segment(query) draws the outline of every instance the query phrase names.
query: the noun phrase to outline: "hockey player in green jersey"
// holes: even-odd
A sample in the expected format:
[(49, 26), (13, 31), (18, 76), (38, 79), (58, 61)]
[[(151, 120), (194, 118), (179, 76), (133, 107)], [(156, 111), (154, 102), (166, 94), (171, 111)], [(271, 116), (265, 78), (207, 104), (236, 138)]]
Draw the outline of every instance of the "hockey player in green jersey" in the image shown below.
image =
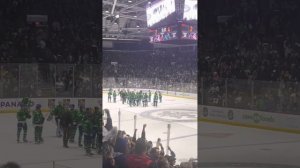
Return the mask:
[(136, 95), (134, 91), (132, 91), (132, 98), (131, 96), (132, 102), (132, 106), (135, 106), (136, 104)]
[(21, 103), (21, 108), (17, 113), (17, 121), (18, 119), (17, 128), (17, 141), (19, 144), (20, 140), (20, 136), (22, 129), (23, 131), (23, 142), (28, 142), (27, 139), (27, 128), (28, 128), (26, 120), (31, 118), (30, 112), (28, 108), (27, 108), (25, 104)]
[[(60, 124), (61, 117), (64, 110), (64, 108), (62, 104), (62, 102), (59, 102), (58, 106), (56, 106), (53, 110), (52, 112), (51, 110), (50, 116), (54, 116), (55, 117), (56, 127), (57, 125), (56, 131), (56, 135), (57, 137), (61, 137), (62, 135), (62, 128)], [(48, 120), (51, 118), (53, 117), (49, 117)]]
[(149, 97), (147, 98), (149, 98), (148, 102), (151, 102), (151, 95), (152, 95), (150, 90), (148, 91), (149, 93)]
[(87, 155), (93, 155), (92, 151), (91, 153), (92, 137), (93, 124), (92, 121), (93, 120), (92, 117), (93, 117), (91, 112), (88, 112), (87, 115), (86, 119), (83, 121), (83, 125), (84, 139), (84, 147)]
[(70, 129), (72, 125), (73, 121), (72, 120), (72, 115), (71, 113), (68, 105), (65, 105), (64, 108), (63, 112), (61, 116), (60, 124), (63, 129), (63, 147), (68, 148), (68, 143), (70, 136)]
[(134, 106), (138, 106), (138, 92), (134, 92)]
[(133, 99), (133, 95), (132, 92), (128, 92), (128, 99), (130, 107), (133, 105), (133, 101), (132, 103)]
[(118, 94), (119, 94), (121, 102), (123, 103), (123, 90), (120, 90)]
[(23, 106), (24, 105), (27, 109), (30, 109), (31, 105), (32, 107), (33, 101), (27, 97), (24, 97), (21, 102)]
[(162, 103), (162, 95), (160, 91), (158, 91), (159, 99), (160, 103)]
[(41, 111), (41, 106), (42, 105), (38, 104), (37, 103), (36, 108), (33, 112), (33, 116), (32, 120), (34, 127), (35, 144), (39, 144), (43, 142), (42, 134), (43, 128), (43, 124), (45, 119)]
[(139, 106), (140, 104), (140, 92), (137, 92), (136, 95), (136, 106)]
[(153, 106), (156, 107), (157, 107), (158, 100), (158, 96), (157, 92), (155, 92), (153, 102)]
[[(146, 94), (142, 93), (142, 106), (145, 107), (145, 95)], [(146, 98), (146, 100), (147, 100), (147, 99)]]
[(98, 110), (100, 111), (100, 121), (98, 122), (99, 126), (98, 132), (97, 135), (97, 141), (96, 139), (97, 143), (97, 153), (100, 154), (101, 154), (102, 150), (102, 137), (103, 139), (102, 134), (103, 118), (104, 112), (102, 110)]
[(108, 102), (111, 102), (112, 92), (111, 88), (108, 93)]
[(126, 101), (126, 91), (124, 90), (123, 89), (120, 93), (121, 98), (122, 102), (123, 105)]
[(93, 122), (92, 120), (93, 124), (92, 137), (92, 148), (95, 149), (97, 148), (99, 144), (98, 145), (98, 141), (97, 141), (100, 135), (98, 133), (100, 128), (100, 124), (101, 116), (102, 115), (100, 109), (99, 111), (99, 107), (95, 107), (94, 109), (93, 118)]
[(130, 95), (131, 93), (129, 89), (128, 89), (126, 93), (127, 104), (130, 104)]
[(84, 146), (82, 145), (83, 129), (83, 121), (85, 120), (86, 116), (86, 112), (84, 108), (82, 107), (80, 107), (79, 114), (79, 118), (78, 129), (79, 133), (78, 140), (78, 146), (80, 147)]
[(144, 93), (143, 100), (143, 107), (147, 107), (148, 105), (148, 97), (147, 93)]
[(116, 103), (116, 100), (117, 94), (115, 90), (113, 92), (113, 102)]
[(70, 137), (69, 141), (70, 143), (74, 143), (75, 142), (74, 140), (76, 133), (78, 125), (81, 121), (81, 119), (80, 115), (81, 115), (79, 111), (75, 109), (75, 105), (73, 104), (71, 104), (70, 107), (70, 111), (72, 115), (72, 121), (73, 121), (72, 125), (70, 129)]
[(131, 99), (132, 105), (133, 106), (137, 105), (136, 104), (135, 101), (136, 103), (136, 96), (134, 91), (132, 91)]
[(141, 90), (138, 95), (139, 95), (138, 98), (138, 106), (141, 105), (143, 98), (143, 94)]
[(125, 89), (124, 92), (124, 103), (128, 102), (128, 93)]

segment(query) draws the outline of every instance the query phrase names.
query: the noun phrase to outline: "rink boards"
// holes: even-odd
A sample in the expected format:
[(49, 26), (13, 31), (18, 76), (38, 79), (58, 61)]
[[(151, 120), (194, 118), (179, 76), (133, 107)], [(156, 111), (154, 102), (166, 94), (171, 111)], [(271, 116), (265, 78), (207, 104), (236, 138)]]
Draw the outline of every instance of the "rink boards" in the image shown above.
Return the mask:
[[(32, 104), (32, 108), (33, 110), (36, 104), (40, 104), (42, 106), (42, 110), (43, 112), (47, 112), (51, 109), (61, 101), (64, 104), (74, 104), (76, 109), (77, 108), (80, 106), (86, 107), (90, 107), (92, 108), (96, 106), (100, 107), (101, 103), (101, 99), (99, 98), (34, 98), (30, 99), (35, 103)], [(13, 113), (18, 112), (16, 111), (20, 109), (20, 103), (22, 99), (20, 98), (12, 98), (10, 99), (0, 99), (0, 113)]]
[[(34, 102), (31, 107), (35, 107), (36, 104), (40, 104), (42, 106), (42, 110), (43, 112), (47, 112), (51, 109), (56, 105), (57, 105), (60, 100), (64, 105), (65, 103), (70, 104), (74, 104), (77, 109), (80, 105), (85, 107), (92, 107), (92, 108), (96, 106), (100, 107), (102, 102), (101, 98), (32, 98), (30, 99)], [(20, 103), (22, 99), (23, 98), (8, 98), (6, 99), (0, 99), (0, 114), (3, 113), (13, 113), (17, 112), (18, 109), (20, 109)], [(197, 94), (180, 92), (172, 91), (158, 90), (164, 95), (172, 96), (191, 99), (197, 99)], [(150, 89), (145, 89), (130, 88), (130, 90), (143, 90), (144, 93)], [(152, 95), (157, 90), (151, 89)], [(103, 89), (104, 93), (108, 91), (108, 89)], [(117, 89), (119, 88), (115, 88), (113, 89)]]
[(284, 114), (268, 112), (248, 110), (229, 108), (211, 106), (207, 106), (199, 105), (198, 107), (199, 115), (199, 121), (203, 121), (220, 123), (225, 124), (240, 126), (257, 128), (270, 130), (287, 132), (300, 134), (300, 116), (298, 115)]

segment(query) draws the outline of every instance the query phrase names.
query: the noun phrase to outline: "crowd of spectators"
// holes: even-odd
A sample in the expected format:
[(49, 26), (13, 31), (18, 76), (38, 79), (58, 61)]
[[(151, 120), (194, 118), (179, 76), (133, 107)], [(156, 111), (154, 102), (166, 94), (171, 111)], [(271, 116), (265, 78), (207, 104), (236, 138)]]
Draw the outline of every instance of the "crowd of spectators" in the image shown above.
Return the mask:
[(182, 49), (180, 48), (158, 49), (151, 51), (124, 52), (116, 52), (104, 51), (103, 58), (103, 77), (126, 78), (133, 78), (156, 79), (166, 81), (170, 83), (197, 83), (197, 53), (194, 47)]
[[(202, 24), (201, 52), (199, 67), (199, 72), (204, 81), (202, 84), (205, 89), (199, 89), (200, 94), (204, 94), (206, 99), (203, 103), (218, 105), (278, 112), (295, 113), (299, 107), (295, 100), (299, 98), (299, 93), (297, 89), (300, 78), (299, 56), (300, 50), (300, 28), (298, 22), (300, 18), (299, 1), (293, 0), (286, 1), (274, 0), (261, 1), (257, 0), (250, 1), (244, 0), (238, 1), (219, 1), (215, 4), (213, 2), (207, 2), (208, 8), (203, 7), (203, 13), (206, 13), (205, 18), (213, 18)], [(210, 10), (209, 14), (204, 10)]]
[[(64, 96), (71, 97), (75, 96), (80, 97), (95, 97), (97, 92), (92, 90), (99, 88), (101, 79), (101, 69), (100, 65), (101, 61), (99, 43), (99, 20), (100, 16), (98, 11), (100, 6), (99, 2), (95, 0), (86, 1), (74, 0), (66, 0), (62, 1), (58, 0), (51, 1), (43, 0), (4, 0), (0, 2), (0, 64), (0, 96), (8, 98), (21, 96), (38, 97)], [(27, 16), (44, 16), (44, 20), (34, 21)], [(32, 63), (27, 65), (25, 64), (20, 65), (11, 63)], [(85, 65), (83, 68), (77, 65)], [(39, 65), (31, 64), (33, 63), (39, 63)]]
[[(41, 0), (2, 0), (0, 4), (0, 63), (13, 63), (18, 62), (23, 63), (27, 62), (32, 63), (36, 62), (41, 63), (74, 63), (78, 64), (85, 63), (100, 63), (99, 49), (98, 44), (99, 35), (97, 26), (99, 19), (97, 11), (100, 5), (96, 5), (100, 2), (93, 0), (89, 1), (71, 0), (60, 1), (58, 0), (51, 1)], [(32, 22), (28, 22), (26, 15), (44, 15), (48, 17), (48, 21)]]
[(174, 151), (169, 147), (167, 147), (170, 155), (165, 154), (165, 150), (161, 142), (161, 138), (158, 138), (156, 144), (146, 138), (146, 124), (143, 125), (142, 133), (141, 138), (137, 138), (136, 129), (133, 136), (128, 135), (125, 131), (119, 130), (112, 125), (112, 119), (109, 110), (105, 109), (104, 111), (106, 115), (107, 119), (105, 126), (103, 122), (103, 145), (102, 143), (103, 151), (103, 167), (108, 168), (131, 168), (135, 167), (152, 168), (197, 168), (196, 162), (191, 161), (183, 163), (179, 165), (176, 164), (176, 155)]
[(85, 64), (77, 65), (73, 64), (67, 65), (61, 64), (55, 65), (57, 64), (48, 65), (50, 64), (0, 64), (0, 98), (34, 97), (100, 97), (100, 93), (102, 81), (102, 74), (100, 65), (95, 64), (91, 65)]

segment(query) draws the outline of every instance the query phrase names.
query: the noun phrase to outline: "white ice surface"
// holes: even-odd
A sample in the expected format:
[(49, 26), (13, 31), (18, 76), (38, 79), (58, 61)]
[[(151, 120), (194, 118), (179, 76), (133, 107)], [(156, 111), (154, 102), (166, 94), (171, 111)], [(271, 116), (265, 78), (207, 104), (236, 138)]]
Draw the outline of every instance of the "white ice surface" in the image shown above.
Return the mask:
[[(173, 109), (179, 109), (197, 110), (196, 100), (163, 96), (163, 103), (159, 103), (157, 108), (153, 107), (128, 107), (128, 105), (122, 105), (119, 101), (116, 103), (107, 103), (107, 94), (104, 94), (104, 108), (110, 108), (114, 126), (118, 126), (118, 111), (121, 110), (121, 129), (132, 135), (134, 127), (133, 116), (137, 115), (137, 120), (138, 136), (140, 136), (143, 123), (147, 123), (146, 134), (147, 139), (155, 142), (159, 136), (163, 141), (163, 145), (166, 146), (167, 130), (167, 124), (171, 122), (171, 137), (170, 146), (176, 154), (179, 162), (185, 161), (191, 158), (197, 158), (197, 148), (199, 148), (199, 162), (201, 167), (220, 168), (234, 167), (252, 168), (257, 167), (288, 168), (292, 167), (296, 168), (300, 168), (300, 135), (287, 133), (240, 127), (212, 123), (196, 122), (175, 122), (167, 121), (175, 117), (164, 116), (165, 121), (156, 119), (142, 115), (151, 110), (164, 111), (177, 111)], [(91, 158), (84, 155), (83, 149), (78, 148), (76, 144), (70, 144), (70, 149), (66, 149), (62, 148), (62, 139), (55, 137), (55, 123), (46, 121), (43, 136), (46, 142), (40, 145), (30, 144), (16, 144), (16, 119), (15, 114), (0, 114), (0, 164), (10, 161), (15, 161), (21, 164), (23, 168), (52, 168), (52, 160), (55, 160), (58, 168), (81, 168), (83, 167), (96, 168), (102, 167), (100, 156), (95, 156)], [(33, 128), (30, 121), (28, 123), (29, 127), (28, 134), (28, 139), (33, 142)], [(197, 134), (197, 124), (199, 124), (199, 140)]]
[[(109, 109), (112, 117), (113, 122), (113, 126), (118, 127), (118, 111), (121, 110), (121, 130), (123, 130), (129, 135), (133, 136), (134, 128), (134, 115), (137, 115), (137, 130), (138, 128), (137, 136), (140, 138), (143, 124), (147, 124), (146, 131), (146, 138), (151, 141), (156, 145), (157, 138), (161, 138), (164, 148), (166, 148), (167, 130), (167, 125), (171, 123), (170, 146), (176, 154), (177, 161), (180, 162), (187, 161), (191, 158), (197, 158), (197, 123), (196, 119), (197, 111), (197, 101), (192, 99), (179, 98), (175, 97), (167, 96), (163, 96), (163, 100), (162, 103), (158, 103), (158, 107), (154, 107), (149, 104), (149, 107), (131, 107), (127, 104), (122, 104), (118, 96), (117, 103), (108, 103), (107, 94), (103, 93), (103, 108)], [(181, 112), (187, 110), (189, 111), (186, 113), (194, 114), (193, 121), (183, 122), (186, 118)], [(159, 117), (158, 113), (164, 112), (162, 111), (167, 111), (166, 115), (162, 117), (166, 120), (161, 120), (151, 117)], [(154, 110), (158, 111), (147, 116), (143, 115), (148, 112)], [(167, 115), (169, 114), (176, 114), (176, 118)], [(180, 121), (172, 121), (172, 119), (177, 119)]]
[(239, 165), (236, 167), (244, 167), (251, 168), (258, 167), (287, 168), (288, 165), (300, 167), (300, 136), (296, 134), (285, 133), (258, 129), (224, 125), (220, 124), (199, 122), (199, 161), (204, 168), (204, 165), (220, 165), (218, 167), (226, 167), (226, 165), (232, 165), (227, 167), (233, 167), (233, 165)]
[[(62, 138), (55, 137), (55, 131), (56, 127), (54, 122), (50, 122), (46, 121), (44, 125), (43, 136), (45, 143), (37, 145), (33, 143), (34, 139), (33, 132), (34, 131), (30, 119), (28, 122), (28, 134), (27, 139), (31, 142), (27, 144), (23, 143), (18, 144), (16, 141), (17, 127), (16, 114), (0, 114), (0, 165), (9, 161), (14, 161), (20, 164), (24, 168), (52, 168), (52, 161), (56, 161), (56, 168), (81, 168), (85, 167), (94, 168), (100, 168), (100, 165), (102, 165), (102, 160), (100, 159), (100, 155), (95, 155), (92, 157), (85, 156), (85, 151), (81, 148), (77, 147), (77, 143), (73, 144), (69, 144), (70, 149), (62, 148)], [(22, 141), (22, 133), (20, 138)], [(76, 137), (76, 143), (77, 141), (77, 135)]]

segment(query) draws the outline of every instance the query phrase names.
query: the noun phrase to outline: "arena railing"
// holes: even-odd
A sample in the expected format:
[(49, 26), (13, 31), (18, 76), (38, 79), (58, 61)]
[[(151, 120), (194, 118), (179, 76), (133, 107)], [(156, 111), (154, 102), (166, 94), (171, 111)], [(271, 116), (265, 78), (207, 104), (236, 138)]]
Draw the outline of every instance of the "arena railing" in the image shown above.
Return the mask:
[(295, 114), (300, 114), (298, 111), (300, 110), (299, 98), (300, 92), (300, 84), (295, 82), (273, 81), (244, 80), (222, 78), (218, 79), (214, 79), (200, 78), (198, 94), (199, 96), (199, 104), (203, 105), (207, 105), (224, 107), (244, 109), (261, 111), (282, 113)]
[(102, 74), (100, 65), (94, 64), (85, 64), (81, 65), (69, 64), (0, 64), (0, 98), (12, 98), (31, 97), (35, 98), (58, 97), (65, 97), (69, 98), (76, 97), (95, 98), (101, 96), (101, 88)]

